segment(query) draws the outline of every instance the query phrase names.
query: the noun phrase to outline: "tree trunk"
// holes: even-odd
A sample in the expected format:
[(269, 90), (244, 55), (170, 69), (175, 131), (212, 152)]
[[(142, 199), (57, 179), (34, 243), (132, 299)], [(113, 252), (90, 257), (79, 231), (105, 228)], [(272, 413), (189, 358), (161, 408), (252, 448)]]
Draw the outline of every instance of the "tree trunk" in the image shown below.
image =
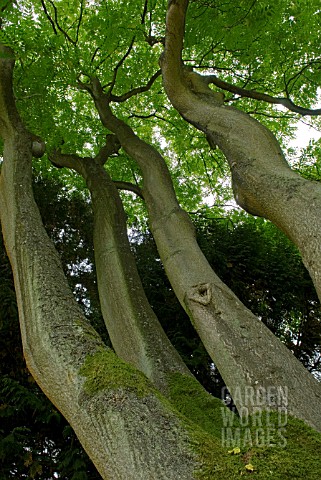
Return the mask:
[(102, 313), (113, 347), (118, 356), (144, 373), (160, 391), (166, 395), (168, 391), (168, 383), (172, 374), (176, 372), (186, 375), (191, 376), (190, 372), (170, 342), (163, 330), (145, 295), (130, 246), (128, 241), (125, 214), (118, 192), (112, 180), (103, 166), (112, 150), (114, 139), (110, 136), (110, 146), (106, 145), (95, 159), (89, 158), (81, 158), (74, 155), (66, 155), (56, 152), (51, 157), (54, 163), (60, 166), (72, 168), (82, 175), (91, 193), (94, 216), (94, 246), (98, 288)]
[(173, 105), (186, 120), (205, 133), (225, 154), (231, 169), (233, 189), (237, 203), (251, 214), (261, 216), (270, 220), (287, 234), (300, 251), (303, 261), (311, 276), (321, 301), (321, 218), (320, 214), (321, 200), (321, 186), (319, 182), (307, 180), (291, 170), (274, 135), (264, 126), (247, 114), (235, 108), (223, 105), (217, 98), (217, 94), (210, 89), (200, 75), (192, 73), (197, 79), (197, 86), (192, 88), (195, 82), (183, 65), (181, 57), (183, 42), (185, 18), (188, 0), (179, 0), (168, 4), (166, 45), (162, 60), (162, 70), (165, 89)]
[[(4, 141), (4, 157), (0, 179), (0, 214), (5, 243), (13, 270), (25, 358), (30, 371), (44, 392), (70, 422), (82, 444), (104, 479), (153, 479), (238, 478), (244, 471), (244, 462), (227, 462), (227, 449), (221, 445), (220, 430), (226, 415), (221, 416), (221, 403), (207, 395), (203, 402), (199, 402), (201, 390), (191, 375), (184, 376), (185, 368), (149, 311), (128, 250), (122, 206), (108, 175), (94, 161), (80, 167), (91, 189), (96, 216), (94, 232), (102, 302), (112, 330), (120, 319), (127, 343), (122, 347), (119, 329), (112, 333), (119, 353), (147, 373), (156, 385), (167, 393), (170, 386), (166, 376), (172, 372), (186, 380), (176, 384), (165, 399), (150, 383), (142, 373), (124, 362), (105, 346), (97, 333), (88, 323), (72, 295), (62, 271), (59, 258), (43, 227), (39, 212), (34, 200), (31, 183), (32, 156), (41, 157), (44, 144), (25, 129), (16, 109), (12, 88), (13, 58), (10, 48), (0, 47), (0, 134)], [(239, 388), (239, 406), (246, 405), (250, 412), (256, 406), (244, 397), (246, 387), (266, 389), (272, 386), (289, 387), (289, 410), (320, 430), (320, 391), (309, 375), (274, 336), (244, 307), (211, 270), (196, 242), (193, 227), (185, 212), (179, 207), (165, 162), (154, 149), (139, 139), (126, 124), (112, 115), (107, 97), (103, 95), (98, 81), (93, 78), (92, 93), (103, 123), (116, 134), (123, 147), (139, 164), (144, 176), (144, 194), (149, 211), (151, 226), (169, 277), (182, 304), (189, 313), (205, 344), (230, 384), (233, 394)], [(176, 411), (175, 394), (183, 404), (187, 397), (191, 401), (184, 412), (189, 419)], [(106, 282), (106, 265), (112, 276), (112, 282)], [(135, 345), (130, 345), (127, 338), (133, 333)], [(270, 406), (267, 397), (259, 408)], [(157, 369), (158, 356), (164, 365)], [(130, 278), (124, 281), (129, 265)], [(179, 5), (179, 0), (173, 0), (169, 5)], [(311, 432), (303, 427), (303, 437)], [(162, 378), (156, 379), (157, 371)]]

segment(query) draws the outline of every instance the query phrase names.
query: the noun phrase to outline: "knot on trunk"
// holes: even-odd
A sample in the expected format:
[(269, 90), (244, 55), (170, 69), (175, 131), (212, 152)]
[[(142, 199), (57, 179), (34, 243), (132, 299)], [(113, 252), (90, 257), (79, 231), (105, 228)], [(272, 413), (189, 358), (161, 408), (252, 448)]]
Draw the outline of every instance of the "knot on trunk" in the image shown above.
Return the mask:
[(210, 303), (212, 299), (212, 295), (211, 284), (209, 283), (203, 283), (192, 287), (191, 288), (187, 295), (188, 299), (190, 300), (198, 303), (205, 306), (209, 304)]

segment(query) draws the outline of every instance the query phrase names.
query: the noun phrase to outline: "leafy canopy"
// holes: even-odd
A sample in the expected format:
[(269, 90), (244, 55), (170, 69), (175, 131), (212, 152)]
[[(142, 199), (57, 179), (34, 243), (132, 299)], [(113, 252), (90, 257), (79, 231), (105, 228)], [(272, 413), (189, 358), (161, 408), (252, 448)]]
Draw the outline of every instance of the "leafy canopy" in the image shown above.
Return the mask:
[[(221, 184), (229, 175), (219, 151), (210, 151), (205, 137), (179, 118), (163, 92), (160, 75), (156, 77), (149, 89), (124, 100), (124, 94), (138, 87), (145, 87), (159, 69), (158, 62), (163, 46), (166, 6), (166, 0), (136, 2), (107, 0), (101, 1), (64, 1), (42, 0), (38, 2), (21, 0), (8, 4), (2, 15), (1, 40), (13, 47), (16, 55), (15, 88), (19, 110), (30, 130), (44, 138), (48, 151), (54, 147), (61, 147), (64, 152), (93, 156), (104, 143), (106, 131), (102, 126), (92, 100), (86, 92), (79, 90), (79, 81), (85, 82), (95, 74), (114, 99), (113, 107), (116, 115), (127, 121), (142, 138), (155, 144), (165, 153), (180, 202), (190, 211), (204, 205), (204, 198), (219, 205), (227, 203), (232, 193)], [(202, 73), (211, 73), (235, 86), (268, 94), (273, 97), (289, 97), (293, 102), (306, 108), (312, 108), (317, 99), (321, 76), (319, 49), (321, 11), (317, 0), (290, 2), (280, 0), (276, 2), (244, 0), (237, 3), (207, 0), (198, 0), (190, 3), (185, 41), (184, 60)], [(283, 145), (294, 132), (293, 124), (300, 116), (276, 107), (272, 104), (241, 96), (231, 92), (225, 92), (227, 102), (255, 115), (275, 132)], [(122, 152), (119, 156), (109, 160), (108, 168), (114, 179), (138, 183), (142, 180), (135, 163)], [(74, 177), (64, 171), (67, 186), (74, 183)], [(306, 163), (305, 155), (297, 165), (304, 171)], [(319, 120), (315, 117), (310, 121), (318, 128)], [(139, 206), (137, 215), (142, 216), (143, 210)]]

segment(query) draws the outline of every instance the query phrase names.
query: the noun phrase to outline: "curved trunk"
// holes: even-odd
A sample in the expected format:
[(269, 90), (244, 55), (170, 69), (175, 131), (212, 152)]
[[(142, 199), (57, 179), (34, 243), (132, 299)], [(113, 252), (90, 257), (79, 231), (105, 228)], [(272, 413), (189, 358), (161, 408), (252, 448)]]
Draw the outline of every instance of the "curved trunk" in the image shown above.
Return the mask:
[[(309, 181), (292, 171), (285, 159), (278, 142), (274, 136), (267, 128), (245, 113), (232, 107), (226, 106), (218, 101), (217, 94), (210, 89), (200, 75), (186, 71), (181, 60), (185, 23), (185, 18), (188, 0), (177, 0), (168, 4), (165, 51), (162, 57), (162, 68), (164, 87), (171, 102), (184, 119), (206, 134), (224, 153), (230, 165), (232, 176), (232, 183), (236, 201), (248, 212), (270, 220), (287, 234), (300, 251), (303, 261), (311, 276), (321, 301), (321, 186), (319, 182)], [(191, 74), (197, 78), (197, 82), (190, 78)]]
[[(185, 70), (181, 57), (188, 0), (176, 0), (168, 2), (165, 49), (161, 60), (164, 86), (172, 104), (186, 120), (207, 134), (211, 141), (219, 146), (225, 154), (231, 167), (235, 196), (239, 203), (250, 212), (270, 219), (286, 232), (301, 249), (304, 261), (320, 294), (320, 229), (321, 223), (318, 206), (321, 202), (321, 185), (308, 182), (291, 171), (284, 158), (278, 143), (270, 131), (246, 114), (231, 107), (225, 107), (218, 95), (211, 91), (200, 75)], [(219, 370), (232, 392), (241, 382), (263, 386), (274, 385), (287, 386), (290, 411), (321, 430), (321, 386), (267, 329), (247, 311), (227, 289), (209, 280), (196, 277), (197, 281), (186, 290), (185, 301), (186, 307), (199, 316), (196, 322), (199, 328), (203, 329), (202, 325), (210, 325), (204, 335), (218, 336), (217, 343), (225, 343), (225, 361), (229, 361), (226, 355), (229, 349), (232, 353), (234, 367), (240, 375), (231, 376), (229, 365)], [(307, 406), (304, 398), (307, 391), (313, 396), (316, 408)], [(211, 358), (220, 366), (220, 358), (216, 350)], [(184, 268), (183, 257), (180, 268)], [(178, 262), (177, 255), (173, 262)], [(242, 364), (237, 368), (236, 363)]]

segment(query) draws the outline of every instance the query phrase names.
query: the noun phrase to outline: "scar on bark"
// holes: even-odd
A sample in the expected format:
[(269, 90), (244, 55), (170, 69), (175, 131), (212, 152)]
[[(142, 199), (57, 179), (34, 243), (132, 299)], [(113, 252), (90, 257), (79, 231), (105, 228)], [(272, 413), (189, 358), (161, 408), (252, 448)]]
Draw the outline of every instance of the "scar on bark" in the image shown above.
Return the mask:
[(210, 283), (204, 283), (193, 286), (187, 294), (187, 299), (198, 303), (205, 306), (207, 305), (211, 302), (212, 298), (212, 294), (211, 285)]

